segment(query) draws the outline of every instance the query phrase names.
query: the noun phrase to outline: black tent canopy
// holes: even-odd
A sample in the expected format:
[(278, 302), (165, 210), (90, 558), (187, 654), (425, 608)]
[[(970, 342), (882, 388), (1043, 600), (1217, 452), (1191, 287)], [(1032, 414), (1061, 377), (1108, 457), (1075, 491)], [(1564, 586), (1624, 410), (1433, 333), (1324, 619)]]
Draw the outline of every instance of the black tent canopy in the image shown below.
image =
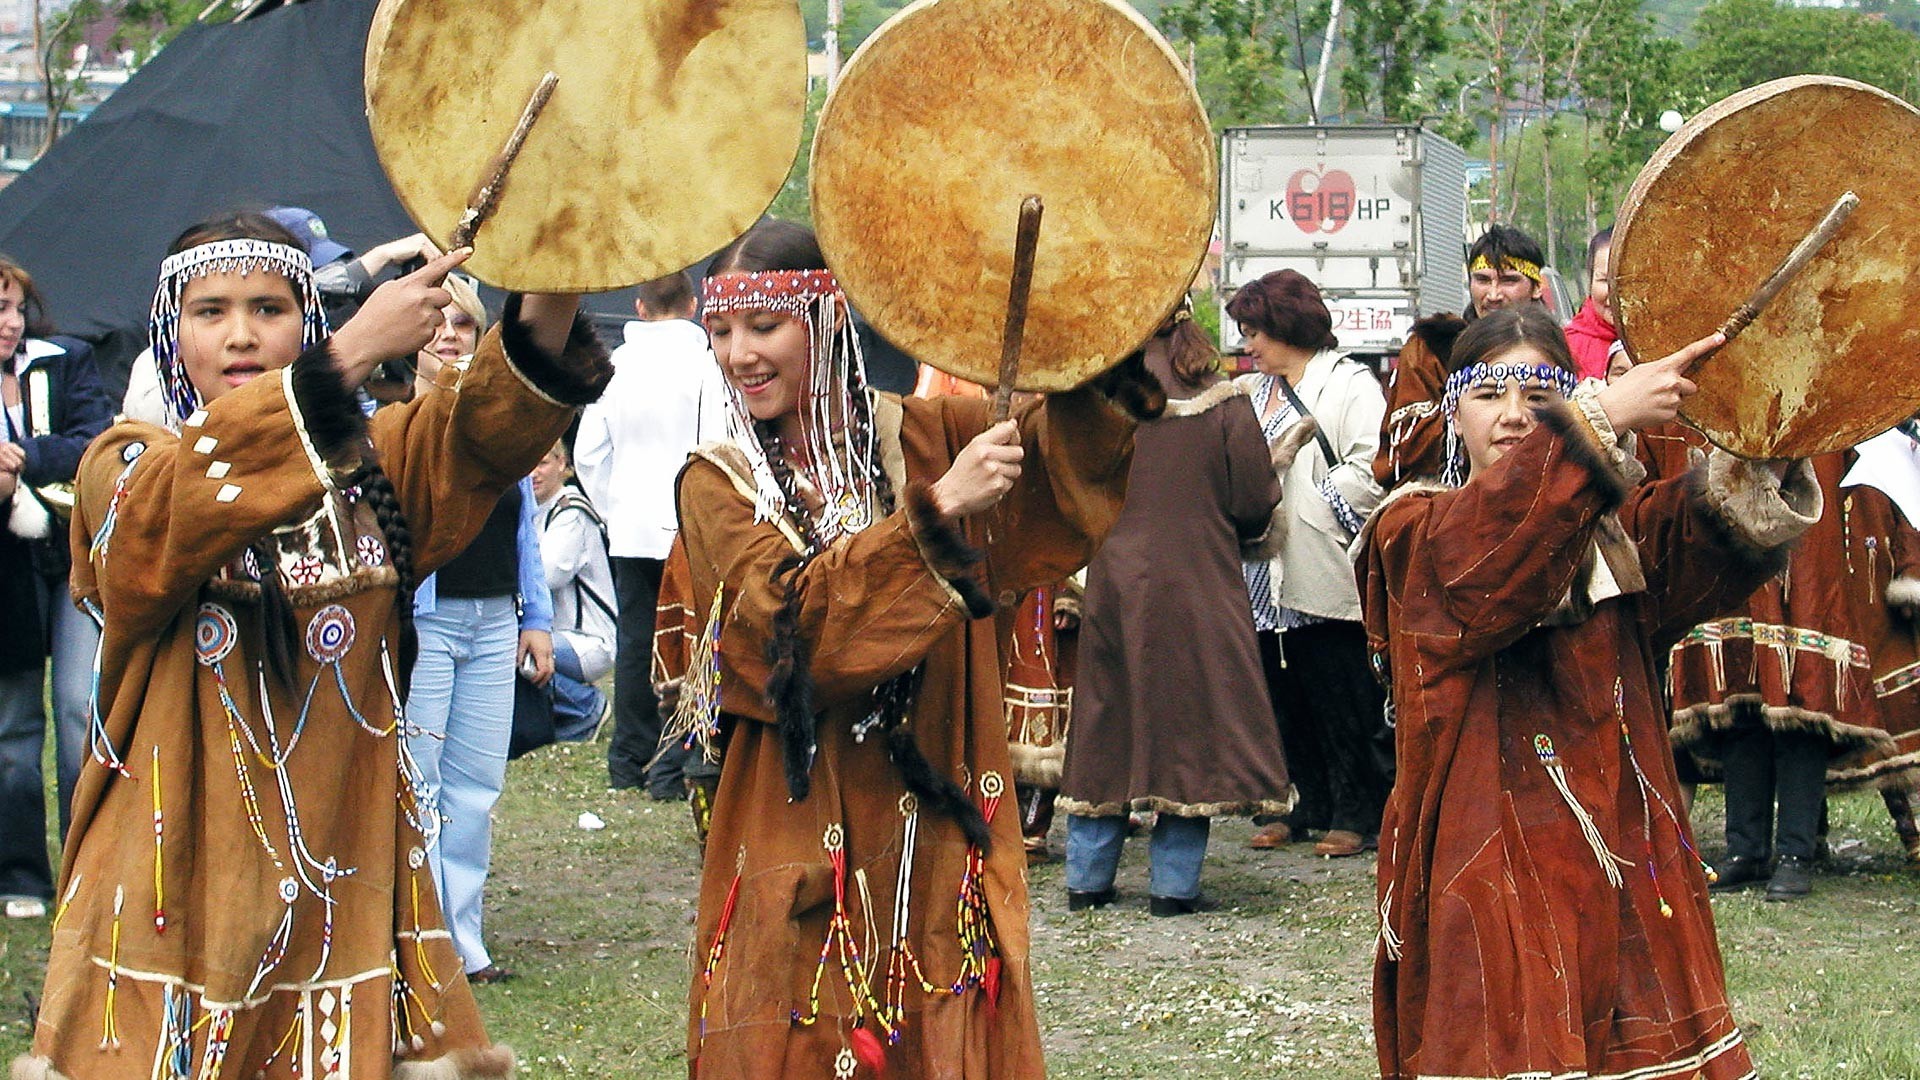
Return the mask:
[[(0, 192), (0, 250), (22, 263), (42, 287), (57, 329), (95, 342), (111, 381), (124, 382), (125, 367), (146, 343), (146, 316), (159, 263), (172, 239), (188, 225), (212, 214), (237, 207), (304, 206), (319, 214), (335, 239), (358, 252), (416, 230), (391, 190), (374, 152), (363, 99), (363, 53), (376, 0), (309, 0), (273, 8), (230, 23), (196, 25), (185, 30), (30, 169)], [(877, 384), (893, 389), (912, 386), (911, 361), (870, 335), (869, 361)], [(588, 297), (586, 306), (611, 343), (633, 311), (631, 290)]]

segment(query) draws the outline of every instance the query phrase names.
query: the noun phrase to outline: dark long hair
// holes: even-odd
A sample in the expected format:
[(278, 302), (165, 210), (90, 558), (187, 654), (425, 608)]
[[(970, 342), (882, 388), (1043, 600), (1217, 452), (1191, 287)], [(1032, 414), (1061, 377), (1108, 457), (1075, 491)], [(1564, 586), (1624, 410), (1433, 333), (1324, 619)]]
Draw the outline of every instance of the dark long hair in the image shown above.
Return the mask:
[[(783, 603), (774, 613), (766, 652), (771, 671), (766, 691), (779, 720), (789, 794), (798, 802), (810, 792), (810, 770), (816, 741), (815, 686), (810, 672), (811, 648), (799, 626), (799, 586), (806, 566), (826, 549), (799, 497), (792, 469), (770, 423), (756, 421), (752, 424), (786, 504), (793, 508), (807, 551), (781, 562), (774, 571), (774, 581), (783, 591)], [(872, 690), (869, 724), (885, 734), (889, 758), (907, 787), (925, 806), (953, 817), (970, 841), (984, 851), (991, 845), (988, 826), (978, 807), (955, 781), (934, 771), (906, 723), (923, 677), (923, 664), (887, 680)], [(724, 273), (828, 269), (812, 229), (768, 217), (717, 253), (708, 268), (708, 278)], [(849, 395), (850, 411), (851, 437), (863, 438), (872, 431), (872, 409), (864, 386), (851, 386)], [(897, 496), (876, 453), (869, 469), (874, 491), (886, 513), (897, 510)]]
[[(376, 516), (398, 580), (397, 610), (400, 624), (400, 681), (403, 686), (409, 679), (418, 648), (413, 616), (414, 567), (411, 531), (390, 478), (384, 472), (369, 446), (363, 449), (363, 464), (347, 479)], [(292, 686), (301, 634), (293, 607), (278, 574), (278, 556), (270, 535), (249, 545), (261, 569), (261, 625), (267, 669), (284, 685)], [(279, 243), (304, 251), (299, 239), (273, 219), (255, 210), (229, 211), (190, 226), (168, 247), (170, 256), (200, 245), (226, 240), (251, 239)]]
[(1539, 350), (1550, 362), (1567, 371), (1577, 373), (1578, 369), (1567, 344), (1564, 333), (1544, 308), (1535, 303), (1500, 308), (1468, 325), (1455, 340), (1445, 363), (1449, 374), (1494, 357), (1517, 345), (1529, 345)]

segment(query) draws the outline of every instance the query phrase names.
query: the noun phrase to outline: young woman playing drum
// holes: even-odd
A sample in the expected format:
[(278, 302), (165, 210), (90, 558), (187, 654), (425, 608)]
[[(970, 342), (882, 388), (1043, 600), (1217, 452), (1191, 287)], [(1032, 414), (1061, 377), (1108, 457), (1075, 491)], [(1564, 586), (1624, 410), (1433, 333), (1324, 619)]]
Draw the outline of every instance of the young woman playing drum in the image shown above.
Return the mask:
[(1703, 871), (1679, 797), (1653, 658), (1695, 623), (1740, 603), (1776, 566), (1785, 546), (1820, 515), (1819, 495), (1803, 463), (1781, 472), (1715, 451), (1700, 474), (1636, 486), (1627, 432), (1671, 419), (1692, 387), (1685, 364), (1720, 343), (1717, 336), (1632, 370), (1603, 390), (1574, 389), (1573, 364), (1558, 326), (1529, 306), (1483, 316), (1454, 343), (1444, 397), (1450, 482), (1403, 485), (1376, 513), (1363, 536), (1359, 581), (1371, 649), (1390, 674), (1397, 719), (1399, 777), (1381, 825), (1375, 1018), (1382, 1077), (1649, 1076), (1749, 1077), (1753, 1070), (1727, 1001)]
[(380, 361), (409, 355), (431, 338), (449, 298), (439, 281), (467, 255), (460, 250), (376, 291), (356, 317), (329, 339), (307, 257), (281, 226), (243, 213), (188, 229), (162, 266), (151, 328), (171, 429), (123, 421), (97, 439), (79, 467), (74, 592), (104, 617), (90, 755), (76, 793), (33, 1058), (16, 1063), (14, 1077), (403, 1075), (428, 1063), (434, 1077), (505, 1076), (512, 1055), (489, 1044), (437, 906), (426, 855), (439, 821), (405, 750), (398, 704), (411, 662), (411, 584), (466, 546), (504, 488), (525, 473), (612, 373), (568, 297), (512, 297), (502, 326), (483, 341), (457, 392), (430, 394), (367, 419), (354, 393)]
[(691, 1068), (701, 1077), (927, 1076), (1032, 1077), (1042, 1072), (1028, 961), (1025, 867), (1002, 712), (1001, 669), (990, 595), (1012, 599), (1081, 566), (1121, 509), (1136, 417), (1156, 414), (1165, 399), (1135, 357), (1082, 390), (1055, 395), (1006, 423), (988, 426), (988, 403), (977, 399), (900, 400), (868, 389), (845, 298), (806, 228), (766, 221), (717, 255), (704, 286), (704, 318), (731, 395), (730, 439), (699, 450), (679, 479), (680, 522), (703, 631), (682, 688), (679, 715), (726, 744), (700, 896), (689, 1026)]

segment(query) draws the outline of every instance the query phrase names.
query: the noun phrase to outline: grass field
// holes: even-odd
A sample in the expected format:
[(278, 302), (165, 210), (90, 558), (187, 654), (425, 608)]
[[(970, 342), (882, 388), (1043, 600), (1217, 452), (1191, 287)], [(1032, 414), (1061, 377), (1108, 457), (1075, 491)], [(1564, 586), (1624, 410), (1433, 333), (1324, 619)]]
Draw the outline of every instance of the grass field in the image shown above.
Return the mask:
[[(1368, 997), (1374, 930), (1370, 859), (1318, 860), (1304, 846), (1280, 852), (1250, 852), (1245, 821), (1217, 822), (1205, 880), (1221, 911), (1182, 919), (1152, 919), (1146, 914), (1144, 848), (1130, 850), (1121, 872), (1122, 902), (1098, 912), (1066, 913), (1058, 863), (1034, 868), (1035, 974), (1050, 1071), (1054, 1077), (1226, 1080), (1266, 1077), (1359, 1080), (1374, 1075)], [(698, 858), (684, 808), (605, 790), (600, 745), (556, 747), (514, 764), (497, 818), (494, 879), (489, 897), (489, 940), (497, 961), (521, 973), (515, 982), (477, 990), (492, 1032), (521, 1051), (524, 1077), (674, 1078), (684, 1076), (684, 1002)], [(1903, 867), (1877, 795), (1836, 797), (1832, 809), (1835, 862), (1809, 901), (1782, 906), (1747, 893), (1714, 902), (1732, 989), (1763, 1077), (1920, 1079), (1920, 873)], [(0, 926), (0, 1052), (11, 1058), (29, 1042), (27, 994), (37, 996), (46, 946), (46, 923)], [(1695, 817), (1708, 857), (1717, 855), (1718, 803), (1709, 793)], [(577, 827), (583, 810), (605, 819), (603, 831)]]

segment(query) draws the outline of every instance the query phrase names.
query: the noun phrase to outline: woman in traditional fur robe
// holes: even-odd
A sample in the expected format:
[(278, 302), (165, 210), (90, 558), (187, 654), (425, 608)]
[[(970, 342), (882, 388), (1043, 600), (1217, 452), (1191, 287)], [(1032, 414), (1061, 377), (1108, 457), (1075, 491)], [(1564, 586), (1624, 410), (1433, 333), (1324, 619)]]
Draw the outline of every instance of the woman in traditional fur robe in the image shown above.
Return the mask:
[(994, 607), (1080, 567), (1120, 512), (1137, 414), (1154, 415), (1165, 399), (1135, 359), (1080, 390), (1053, 396), (992, 427), (985, 400), (899, 399), (868, 390), (842, 294), (807, 229), (766, 221), (716, 256), (704, 287), (706, 323), (732, 402), (728, 441), (701, 447), (679, 477), (678, 500), (694, 610), (702, 616), (671, 729), (725, 742), (700, 893), (688, 1019), (689, 1074), (707, 1079), (857, 1077), (1035, 1078), (1044, 1075), (1029, 964), (1025, 865), (1006, 737)]
[(1750, 1078), (1754, 1071), (1728, 1005), (1702, 868), (1677, 793), (1652, 655), (1702, 618), (1735, 605), (1774, 567), (1779, 549), (1819, 516), (1818, 496), (1803, 465), (1779, 479), (1772, 470), (1715, 453), (1704, 474), (1634, 487), (1623, 432), (1671, 417), (1692, 386), (1679, 372), (1715, 338), (1629, 373), (1607, 389), (1576, 394), (1563, 336), (1544, 312), (1495, 312), (1461, 334), (1443, 405), (1470, 470), (1464, 485), (1407, 484), (1380, 507), (1364, 532), (1358, 573), (1371, 646), (1390, 669), (1397, 719), (1399, 777), (1382, 824), (1378, 897), (1382, 921), (1376, 965), (1375, 1032), (1383, 1077), (1511, 1078), (1525, 1076)]
[(81, 464), (73, 538), (75, 595), (104, 619), (91, 750), (76, 791), (34, 1056), (14, 1063), (15, 1080), (57, 1077), (499, 1077), (511, 1072), (511, 1053), (490, 1045), (440, 914), (425, 854), (438, 824), (405, 750), (398, 705), (410, 656), (410, 582), (456, 555), (479, 528), (501, 490), (526, 473), (612, 373), (569, 297), (510, 298), (502, 327), (483, 342), (459, 388), (365, 417), (354, 393), (379, 361), (425, 344), (448, 298), (437, 282), (465, 256), (458, 252), (380, 290), (330, 341), (305, 255), (283, 228), (248, 213), (189, 230), (162, 268), (152, 335), (174, 429), (122, 421), (95, 441)]

